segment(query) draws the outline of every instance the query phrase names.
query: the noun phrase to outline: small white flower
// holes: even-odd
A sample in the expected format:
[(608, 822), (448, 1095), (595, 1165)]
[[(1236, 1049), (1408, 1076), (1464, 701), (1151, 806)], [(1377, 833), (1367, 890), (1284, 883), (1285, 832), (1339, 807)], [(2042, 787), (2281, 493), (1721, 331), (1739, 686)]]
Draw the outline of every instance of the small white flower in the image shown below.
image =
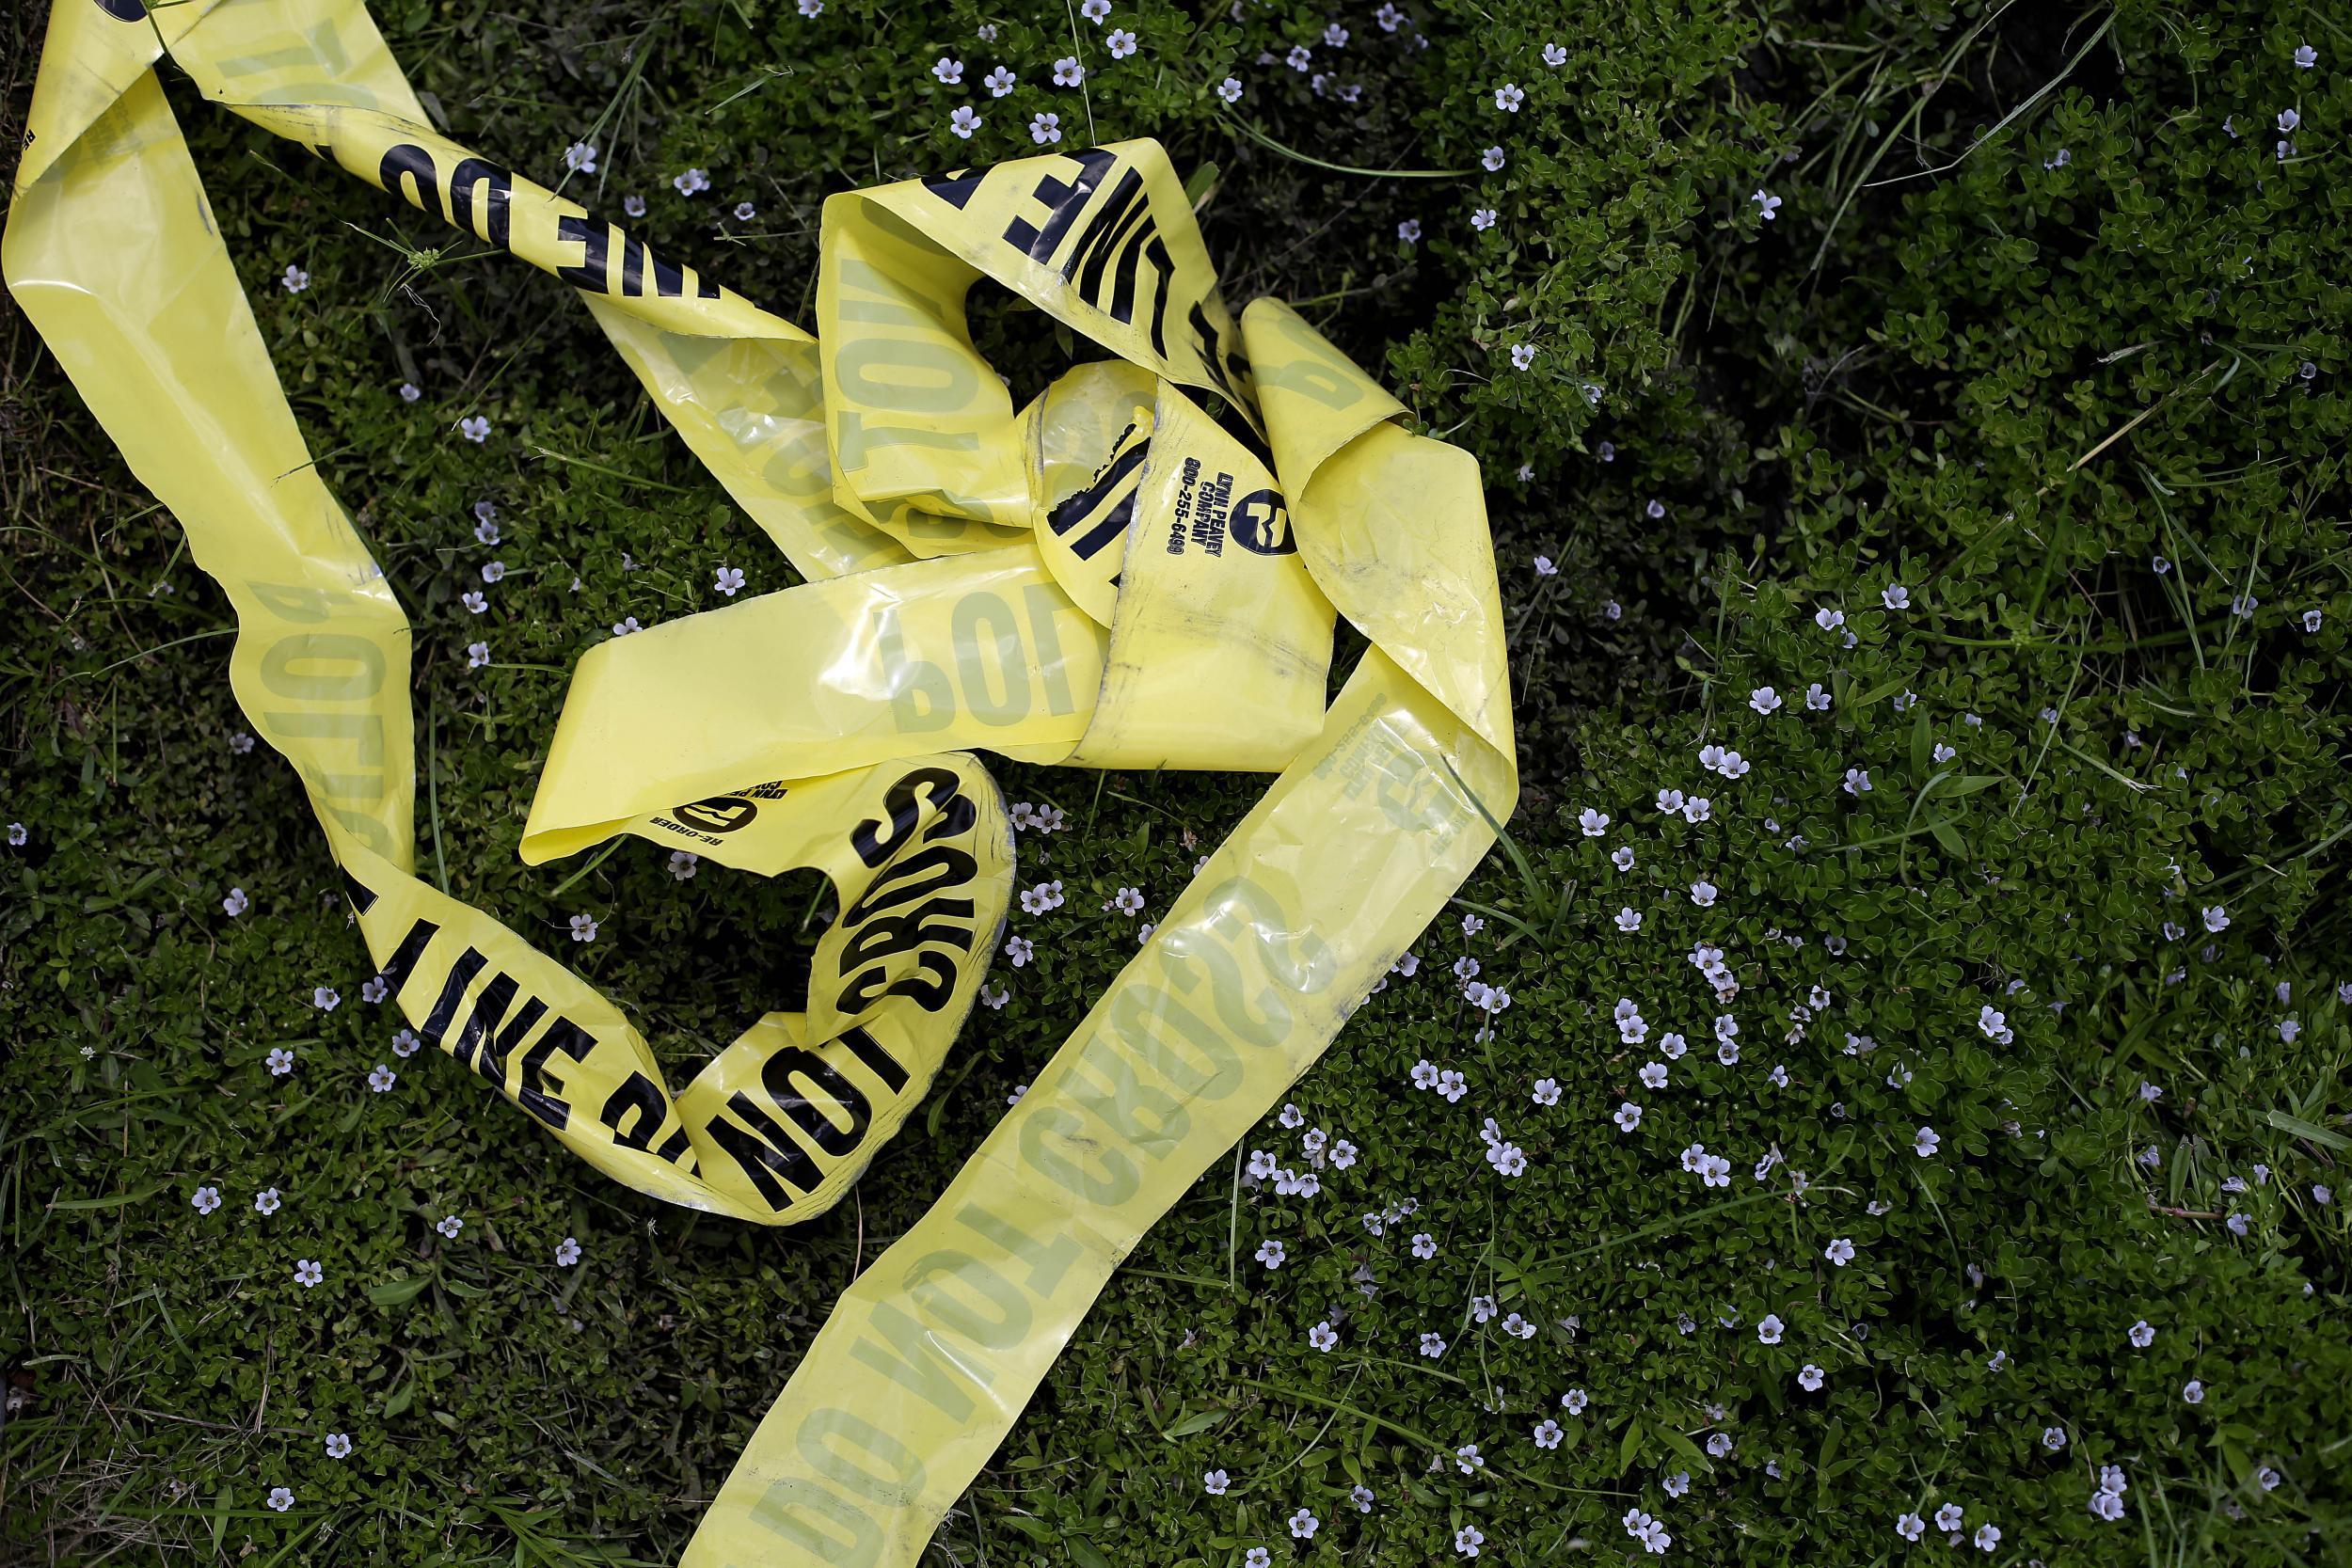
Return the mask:
[(745, 574), (739, 569), (723, 565), (715, 570), (714, 588), (720, 594), (732, 597), (744, 587)]
[(631, 218), (641, 218), (644, 216), (647, 210), (646, 202), (641, 195), (631, 194), (624, 198), (623, 206), (625, 214)]
[(944, 55), (938, 58), (931, 69), (931, 74), (943, 85), (960, 85), (962, 81), (964, 67), (961, 60)]
[(1757, 1337), (1760, 1342), (1766, 1345), (1776, 1345), (1782, 1340), (1785, 1325), (1776, 1314), (1768, 1313), (1757, 1325)]
[(324, 1011), (333, 1011), (340, 1004), (341, 998), (339, 993), (331, 988), (320, 987), (313, 989), (312, 1005), (316, 1009)]
[(1035, 144), (1041, 145), (1058, 143), (1061, 138), (1058, 114), (1041, 112), (1034, 116), (1029, 125), (1029, 132)]
[(2314, 68), (2318, 57), (2315, 49), (2308, 43), (2301, 43), (2293, 53), (2293, 62), (2298, 69), (2309, 70)]
[(1644, 1112), (1640, 1105), (1629, 1101), (1622, 1103), (1612, 1118), (1622, 1132), (1630, 1132), (1640, 1124)]
[(1572, 1416), (1581, 1416), (1589, 1404), (1589, 1399), (1584, 1390), (1580, 1387), (1571, 1387), (1562, 1397), (1560, 1403)]
[(1833, 630), (1842, 627), (1845, 624), (1845, 618), (1842, 610), (1827, 607), (1818, 610), (1814, 618), (1818, 626), (1824, 630)]
[(1230, 1485), (1230, 1477), (1223, 1468), (1208, 1470), (1203, 1476), (1203, 1487), (1208, 1496), (1220, 1497), (1226, 1495)]
[(1532, 366), (1536, 356), (1536, 350), (1533, 345), (1521, 342), (1513, 344), (1510, 349), (1510, 357), (1514, 370), (1525, 371)]
[(948, 118), (948, 130), (960, 138), (968, 140), (983, 122), (981, 117), (968, 105), (961, 105), (953, 110)]
[(281, 276), (281, 282), (289, 293), (303, 292), (309, 286), (310, 275), (297, 265), (289, 264)]
[(281, 1193), (275, 1186), (264, 1189), (257, 1194), (254, 1202), (255, 1212), (264, 1216), (274, 1215), (282, 1205)]
[(1497, 223), (1498, 214), (1494, 209), (1482, 207), (1474, 210), (1470, 219), (1474, 230), (1482, 232), (1490, 230)]
[(1807, 1363), (1802, 1368), (1798, 1377), (1799, 1386), (1806, 1392), (1819, 1392), (1825, 1380), (1825, 1372), (1818, 1365)]
[(458, 1216), (449, 1215), (437, 1222), (435, 1230), (445, 1239), (454, 1239), (462, 1228), (463, 1222)]
[(1759, 187), (1752, 195), (1750, 198), (1756, 206), (1760, 219), (1764, 221), (1772, 221), (1783, 203), (1783, 199)]
[(993, 97), (1000, 98), (1011, 92), (1017, 82), (1016, 74), (1006, 67), (999, 65), (990, 71), (982, 80)]
[(1922, 1126), (1916, 1130), (1914, 1147), (1917, 1156), (1924, 1159), (1931, 1157), (1936, 1153), (1941, 1142), (1940, 1135), (1931, 1127)]
[(1643, 923), (1643, 915), (1629, 906), (1621, 908), (1615, 918), (1615, 925), (1620, 931), (1628, 934), (1639, 931)]
[(267, 1504), (272, 1510), (282, 1513), (286, 1512), (294, 1506), (294, 1496), (291, 1489), (282, 1485), (274, 1487), (267, 1494)]
[(1327, 1353), (1335, 1347), (1338, 1341), (1338, 1334), (1328, 1322), (1319, 1322), (1309, 1329), (1308, 1339), (1311, 1347), (1318, 1352)]
[(334, 1433), (326, 1435), (324, 1443), (325, 1451), (328, 1457), (341, 1460), (349, 1457), (354, 1448), (353, 1441), (347, 1433)]
[(421, 397), (421, 389), (412, 383), (404, 382), (399, 388), (399, 393), (404, 403), (413, 404)]
[(373, 1068), (366, 1078), (371, 1090), (377, 1093), (389, 1092), (397, 1082), (397, 1073), (387, 1065), (379, 1063)]
[(1525, 93), (1514, 83), (1505, 83), (1494, 89), (1493, 98), (1497, 108), (1508, 113), (1517, 113), (1524, 103)]
[[(699, 167), (691, 167), (673, 179), (673, 186), (682, 195), (692, 196), (708, 188), (709, 181), (706, 170)], [(803, 15), (816, 14), (803, 9)]]
[(576, 1238), (567, 1236), (560, 1242), (555, 1253), (555, 1261), (558, 1267), (569, 1267), (579, 1262), (581, 1256), (580, 1244)]
[(195, 1190), (191, 1199), (192, 1205), (199, 1214), (208, 1216), (221, 1206), (221, 1199), (216, 1185), (200, 1185)]
[(1498, 172), (1505, 166), (1506, 157), (1503, 148), (1499, 145), (1486, 147), (1482, 155), (1482, 165), (1487, 172)]
[(1565, 63), (1567, 57), (1565, 49), (1556, 42), (1548, 42), (1543, 48), (1542, 56), (1546, 65), (1557, 70)]
[(2127, 1334), (2128, 1340), (2136, 1348), (2144, 1349), (2152, 1345), (2155, 1335), (2155, 1329), (2143, 1318), (2133, 1324)]
[(272, 1077), (281, 1077), (291, 1073), (294, 1065), (294, 1054), (291, 1049), (280, 1047), (271, 1048), (266, 1058), (266, 1067)]
[(1608, 815), (1588, 807), (1581, 812), (1579, 821), (1583, 835), (1589, 837), (1599, 837), (1605, 833), (1612, 820)]
[(567, 171), (581, 173), (595, 173), (597, 169), (598, 148), (585, 142), (575, 142), (565, 149), (564, 161)]
[(1084, 81), (1086, 71), (1075, 56), (1064, 56), (1055, 60), (1052, 78), (1057, 87), (1077, 87)]
[(1996, 1526), (1986, 1524), (1979, 1528), (1973, 1537), (1974, 1543), (1978, 1547), (1988, 1553), (1996, 1549), (2000, 1541), (2002, 1533)]
[(298, 1259), (294, 1271), (294, 1278), (305, 1290), (314, 1288), (324, 1281), (323, 1264), (313, 1259)]
[(1236, 78), (1230, 76), (1222, 81), (1216, 89), (1217, 97), (1228, 104), (1237, 102), (1243, 94), (1243, 84)]
[(1107, 52), (1114, 60), (1124, 58), (1134, 55), (1137, 48), (1136, 35), (1131, 31), (1123, 29), (1113, 29), (1105, 40)]
[(249, 899), (242, 888), (232, 887), (222, 902), (222, 907), (226, 914), (231, 917), (241, 916), (249, 906)]
[(1892, 584), (1882, 592), (1882, 603), (1888, 610), (1901, 610), (1910, 607), (1910, 595), (1907, 588), (1900, 584)]
[(1834, 1238), (1825, 1250), (1824, 1257), (1836, 1266), (1842, 1267), (1851, 1262), (1855, 1255), (1855, 1249), (1850, 1238)]
[(1268, 1239), (1262, 1242), (1255, 1255), (1256, 1259), (1269, 1270), (1279, 1270), (1286, 1258), (1286, 1247), (1279, 1240)]
[(485, 443), (491, 431), (491, 424), (485, 416), (472, 416), (461, 419), (459, 425), (461, 435), (468, 440), (475, 444)]
[(1420, 1354), (1427, 1358), (1435, 1359), (1442, 1357), (1447, 1348), (1446, 1342), (1441, 1336), (1433, 1332), (1422, 1332), (1419, 1337)]
[(575, 942), (583, 943), (593, 942), (597, 935), (598, 924), (592, 915), (582, 912), (569, 916), (569, 932)]

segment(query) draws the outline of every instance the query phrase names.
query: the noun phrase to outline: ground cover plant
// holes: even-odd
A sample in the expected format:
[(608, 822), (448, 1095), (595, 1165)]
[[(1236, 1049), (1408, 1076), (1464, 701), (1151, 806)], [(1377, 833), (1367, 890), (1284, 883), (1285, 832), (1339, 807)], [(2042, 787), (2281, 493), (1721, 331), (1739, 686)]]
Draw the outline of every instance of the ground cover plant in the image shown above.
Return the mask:
[[(2344, 1163), (2352, 1148), (2347, 904), (2346, 200), (2339, 190), (2352, 18), (2342, 6), (1637, 4), (869, 7), (833, 0), (494, 8), (385, 0), (377, 19), (449, 129), (633, 223), (754, 298), (806, 320), (821, 198), (881, 179), (1149, 133), (1187, 170), (1231, 296), (1282, 293), (1485, 467), (1510, 623), (1525, 792), (1509, 841), (1272, 1118), (1154, 1228), (926, 1560), (1103, 1564), (1588, 1560), (2315, 1564), (2344, 1560), (2352, 1430)], [(8, 1265), (0, 1539), (23, 1561), (669, 1562), (840, 1288), (921, 1212), (1261, 788), (1262, 780), (996, 768), (1044, 821), (1022, 834), (1022, 882), (1061, 881), (924, 1108), (839, 1211), (787, 1234), (695, 1218), (596, 1180), (379, 1006), (295, 780), (247, 736), (225, 684), (228, 610), (12, 311), (0, 421), (12, 622), (1, 676), (1, 1213)], [(416, 622), (422, 859), (453, 893), (550, 942), (592, 917), (571, 958), (686, 1059), (791, 996), (825, 890), (674, 864), (649, 847), (531, 870), (514, 853), (570, 662), (630, 616), (648, 624), (791, 580), (551, 286), (170, 86), (307, 436)], [(982, 345), (1022, 388), (1076, 349), (1032, 313), (980, 301)], [(11, 18), (6, 114), (22, 128), (42, 10)]]

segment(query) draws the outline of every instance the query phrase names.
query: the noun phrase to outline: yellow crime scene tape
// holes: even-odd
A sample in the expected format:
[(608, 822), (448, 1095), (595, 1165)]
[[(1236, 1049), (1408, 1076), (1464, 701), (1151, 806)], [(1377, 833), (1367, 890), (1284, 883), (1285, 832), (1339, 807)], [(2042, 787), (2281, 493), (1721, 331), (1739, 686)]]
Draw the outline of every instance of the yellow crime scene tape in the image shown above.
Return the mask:
[[(691, 1539), (688, 1568), (911, 1563), (998, 1446), (1103, 1285), (1156, 1218), (1283, 1095), (1489, 848), (1518, 793), (1498, 584), (1474, 461), (1403, 428), (1404, 408), (1279, 301), (1228, 313), (1182, 186), (1158, 144), (1139, 140), (831, 197), (823, 208), (816, 339), (434, 129), (363, 6), (273, 0), (57, 0), (4, 245), (6, 282), (141, 481), (172, 511), (238, 615), (230, 683), (253, 727), (294, 764), (331, 846), (370, 951), (414, 1025), (612, 1178), (666, 1201), (771, 1225), (805, 1220), (837, 1199), (925, 1093), (971, 1006), (1003, 926), (1015, 861), (1001, 795), (971, 751), (1092, 768), (1234, 768), (1279, 775), (931, 1209), (846, 1290)], [(675, 1094), (623, 1011), (515, 932), (415, 876), (408, 626), (384, 574), (312, 466), (153, 68), (167, 52), (209, 99), (573, 285), (679, 436), (807, 581), (597, 646), (580, 659), (524, 833), (533, 864), (628, 833), (763, 875), (816, 865), (837, 888), (841, 915), (818, 943), (803, 1010), (763, 1016)], [(964, 299), (988, 278), (1116, 356), (1075, 368), (1022, 410), (969, 340)], [(1326, 710), (1336, 614), (1372, 644)], [(1229, 434), (1203, 403), (1238, 413), (1253, 439)]]

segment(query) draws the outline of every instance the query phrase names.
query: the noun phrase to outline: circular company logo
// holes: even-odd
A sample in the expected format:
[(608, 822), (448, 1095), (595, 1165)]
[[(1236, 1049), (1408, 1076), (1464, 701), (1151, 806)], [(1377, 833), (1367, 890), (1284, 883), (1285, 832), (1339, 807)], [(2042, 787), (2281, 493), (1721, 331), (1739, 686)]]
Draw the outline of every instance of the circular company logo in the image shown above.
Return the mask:
[(722, 834), (732, 832), (749, 825), (756, 816), (757, 807), (750, 800), (739, 798), (721, 796), (676, 807), (672, 814), (681, 823), (705, 832)]
[(1254, 553), (1270, 556), (1295, 552), (1296, 547), (1285, 501), (1277, 490), (1261, 488), (1232, 504), (1229, 521), (1229, 536), (1236, 543)]

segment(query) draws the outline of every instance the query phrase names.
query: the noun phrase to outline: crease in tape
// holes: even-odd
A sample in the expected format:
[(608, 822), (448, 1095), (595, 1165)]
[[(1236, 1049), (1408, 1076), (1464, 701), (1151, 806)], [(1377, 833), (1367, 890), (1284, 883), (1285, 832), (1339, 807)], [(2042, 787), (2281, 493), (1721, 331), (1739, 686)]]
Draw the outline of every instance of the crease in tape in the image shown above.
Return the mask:
[[(238, 615), (230, 684), (250, 722), (295, 767), (330, 844), (368, 947), (415, 1026), (605, 1174), (660, 1199), (769, 1225), (804, 1220), (835, 1201), (920, 1101), (971, 1007), (1003, 927), (1015, 862), (1003, 800), (973, 751), (1071, 767), (1260, 770), (1275, 781), (927, 1214), (846, 1290), (698, 1527), (688, 1568), (817, 1563), (907, 1568), (999, 1444), (1104, 1282), (1157, 1217), (1282, 1096), (1488, 849), (1518, 792), (1499, 590), (1474, 461), (1401, 427), (1402, 406), (1278, 300), (1229, 313), (1179, 179), (1157, 143), (1136, 140), (832, 197), (823, 211), (815, 337), (436, 131), (358, 0), (197, 0), (148, 13), (133, 0), (62, 0), (53, 9), (1, 259), (8, 285), (141, 482), (170, 508)], [(167, 52), (209, 99), (572, 285), (680, 436), (807, 583), (596, 646), (579, 661), (521, 844), (534, 864), (627, 833), (764, 875), (814, 865), (834, 882), (842, 915), (818, 941), (804, 1007), (763, 1016), (676, 1091), (617, 1006), (515, 932), (415, 876), (409, 626), (381, 571), (310, 460), (152, 67)], [(986, 277), (1105, 349), (1020, 410), (968, 337), (964, 297)], [(1335, 701), (1324, 705), (1336, 615), (1372, 643)], [(1257, 439), (1237, 438), (1203, 409), (1228, 404)]]

